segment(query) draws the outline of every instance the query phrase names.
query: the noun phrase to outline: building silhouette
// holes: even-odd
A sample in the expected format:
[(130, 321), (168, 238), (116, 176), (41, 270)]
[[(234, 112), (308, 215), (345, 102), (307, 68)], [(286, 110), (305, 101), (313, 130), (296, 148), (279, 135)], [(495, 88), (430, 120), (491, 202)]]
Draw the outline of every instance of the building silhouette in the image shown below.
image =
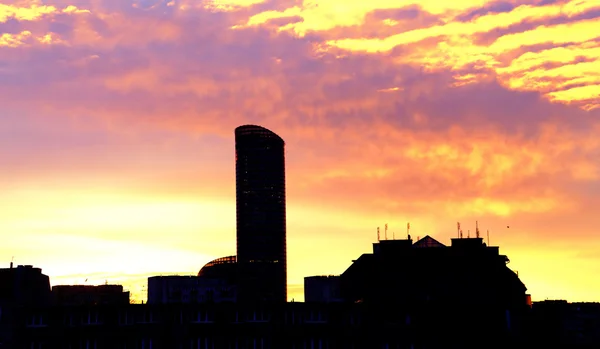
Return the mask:
[(394, 304), (401, 306), (420, 304), (436, 306), (454, 306), (459, 307), (489, 305), (508, 312), (529, 305), (525, 287), (516, 273), (507, 267), (509, 260), (507, 256), (499, 254), (499, 248), (487, 246), (481, 238), (456, 238), (451, 240), (451, 246), (446, 246), (427, 235), (413, 244), (412, 239), (392, 240), (382, 240), (373, 244), (373, 253), (363, 254), (348, 267), (340, 276), (342, 298), (351, 302)]
[(94, 305), (125, 305), (130, 303), (130, 292), (124, 290), (122, 285), (107, 285), (56, 285), (52, 287), (52, 297), (54, 305), (63, 306)]
[(41, 272), (41, 268), (35, 268), (30, 265), (20, 265), (15, 268), (11, 261), (10, 268), (4, 268), (0, 269), (0, 349), (11, 348), (10, 343), (14, 342), (16, 322), (12, 320), (19, 314), (19, 309), (25, 307), (42, 307), (49, 306), (51, 301), (51, 291), (49, 277)]
[(285, 156), (283, 139), (268, 129), (253, 125), (245, 125), (235, 128), (236, 173), (236, 209), (237, 231), (237, 259), (239, 280), (238, 300), (242, 302), (275, 302), (279, 303), (287, 301), (286, 238)]
[(322, 276), (310, 276), (304, 278), (304, 299), (306, 303), (327, 303), (344, 302), (341, 296), (340, 283), (340, 277), (336, 275), (324, 275)]
[[(508, 257), (499, 254), (499, 247), (487, 247), (481, 238), (452, 239), (452, 246), (446, 246), (428, 235), (414, 243), (411, 238), (398, 240), (382, 240), (373, 244), (373, 253), (362, 254), (338, 277), (305, 277), (305, 298), (307, 302), (363, 304), (369, 309), (378, 313), (382, 321), (390, 323), (403, 322), (407, 324), (414, 342), (425, 348), (474, 348), (480, 346), (483, 340), (495, 339), (495, 344), (512, 348), (525, 341), (525, 333), (531, 303), (524, 284), (520, 280), (517, 274), (507, 267)], [(339, 297), (332, 297), (332, 291), (339, 287)], [(483, 347), (491, 347), (489, 342)]]
[(30, 265), (20, 265), (14, 268), (12, 261), (9, 268), (0, 269), (0, 305), (5, 304), (24, 306), (43, 305), (48, 304), (51, 300), (51, 291), (49, 277), (41, 272), (41, 268), (36, 268)]
[(199, 303), (212, 303), (233, 302), (237, 301), (237, 271), (236, 256), (227, 256), (211, 261), (201, 268), (197, 276), (182, 276), (176, 275), (148, 277), (148, 304), (176, 304)]

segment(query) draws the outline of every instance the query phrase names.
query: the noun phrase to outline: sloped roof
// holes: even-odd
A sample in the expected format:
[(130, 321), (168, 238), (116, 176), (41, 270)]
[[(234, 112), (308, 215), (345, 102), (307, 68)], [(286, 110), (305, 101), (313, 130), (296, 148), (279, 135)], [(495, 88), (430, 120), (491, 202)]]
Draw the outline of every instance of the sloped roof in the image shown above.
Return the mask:
[(446, 246), (434, 239), (427, 235), (423, 238), (419, 240), (412, 245), (415, 248), (423, 248), (442, 247), (446, 247)]

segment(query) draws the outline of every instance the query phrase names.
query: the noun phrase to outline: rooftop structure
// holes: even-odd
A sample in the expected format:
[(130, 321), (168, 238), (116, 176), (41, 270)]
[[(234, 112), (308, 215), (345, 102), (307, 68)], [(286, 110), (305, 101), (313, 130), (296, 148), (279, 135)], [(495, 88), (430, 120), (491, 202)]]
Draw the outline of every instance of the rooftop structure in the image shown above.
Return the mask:
[(414, 243), (412, 239), (394, 240), (382, 240), (373, 244), (373, 253), (361, 255), (341, 276), (342, 296), (348, 301), (409, 304), (421, 303), (426, 304), (460, 305), (471, 304), (493, 304), (503, 308), (518, 307), (527, 303), (526, 288), (515, 273), (507, 267), (508, 257), (499, 254), (499, 248), (486, 246), (481, 238), (462, 238), (452, 239), (449, 247), (428, 236)]
[(53, 301), (58, 305), (121, 305), (130, 303), (130, 295), (129, 291), (124, 291), (123, 285), (110, 285), (56, 285), (52, 287), (52, 291)]

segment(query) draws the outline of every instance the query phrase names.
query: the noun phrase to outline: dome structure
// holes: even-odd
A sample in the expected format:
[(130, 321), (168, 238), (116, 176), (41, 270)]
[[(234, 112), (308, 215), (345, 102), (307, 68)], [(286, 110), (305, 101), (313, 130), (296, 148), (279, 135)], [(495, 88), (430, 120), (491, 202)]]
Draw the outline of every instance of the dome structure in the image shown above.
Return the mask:
[(198, 277), (212, 278), (231, 279), (235, 278), (236, 274), (237, 260), (237, 256), (226, 256), (211, 261), (202, 267), (198, 273)]

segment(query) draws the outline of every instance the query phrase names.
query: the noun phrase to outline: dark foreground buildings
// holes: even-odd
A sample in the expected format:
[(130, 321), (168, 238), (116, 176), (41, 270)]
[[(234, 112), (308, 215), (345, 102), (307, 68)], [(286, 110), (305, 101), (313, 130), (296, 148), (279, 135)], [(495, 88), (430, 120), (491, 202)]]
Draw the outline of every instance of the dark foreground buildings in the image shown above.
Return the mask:
[[(341, 276), (307, 278), (307, 296), (312, 290), (318, 301), (305, 303), (269, 302), (261, 303), (200, 298), (199, 294), (173, 294), (161, 278), (150, 278), (163, 286), (161, 293), (149, 294), (149, 303), (142, 305), (110, 304), (67, 306), (49, 305), (45, 307), (21, 305), (13, 310), (10, 318), (11, 336), (5, 335), (4, 348), (240, 348), (248, 349), (313, 348), (404, 348), (408, 349), (531, 348), (537, 337), (531, 337), (532, 310), (528, 303), (525, 288), (514, 272), (506, 268), (507, 257), (499, 255), (497, 248), (487, 247), (478, 239), (453, 240), (452, 246), (446, 247), (428, 236), (413, 244), (411, 240), (380, 241), (374, 245), (374, 253), (361, 255)], [(198, 274), (209, 280), (211, 275), (221, 276), (232, 273), (233, 257), (208, 263)]]
[(364, 303), (286, 303), (278, 305), (245, 305), (233, 303), (162, 304), (158, 305), (146, 304), (90, 306), (21, 307), (10, 313), (0, 315), (0, 328), (5, 334), (0, 340), (0, 348), (40, 348), (93, 348), (100, 349), (151, 348), (155, 349), (204, 348), (272, 349), (297, 348), (386, 349), (393, 348), (416, 349), (458, 349), (473, 348), (532, 349), (536, 348), (589, 349), (600, 347), (600, 305), (559, 302), (540, 302), (524, 309), (521, 323), (512, 323), (492, 312), (484, 305), (478, 310), (450, 311), (443, 307), (413, 307), (403, 308), (370, 306)]

